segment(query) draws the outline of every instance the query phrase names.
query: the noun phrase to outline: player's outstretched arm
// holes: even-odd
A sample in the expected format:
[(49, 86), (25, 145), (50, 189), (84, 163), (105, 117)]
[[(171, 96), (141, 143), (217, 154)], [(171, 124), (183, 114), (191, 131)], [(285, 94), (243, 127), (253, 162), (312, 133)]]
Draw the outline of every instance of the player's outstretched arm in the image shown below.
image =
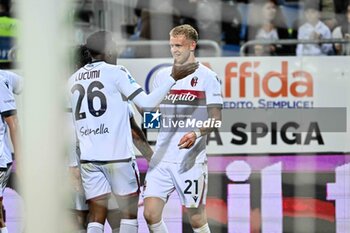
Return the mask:
[(130, 119), (130, 123), (131, 125), (133, 142), (136, 147), (146, 159), (149, 162), (153, 154), (153, 151), (150, 146), (143, 132), (137, 124), (133, 116)]
[(194, 72), (198, 67), (198, 63), (187, 63), (189, 64), (181, 65), (173, 65), (172, 76), (170, 77), (165, 77), (162, 81), (162, 85), (155, 89), (149, 94), (148, 95), (142, 91), (141, 91), (136, 94), (130, 95), (133, 97), (128, 99), (132, 100), (139, 108), (144, 109), (153, 109), (160, 104), (170, 89), (175, 83), (176, 81), (181, 79)]

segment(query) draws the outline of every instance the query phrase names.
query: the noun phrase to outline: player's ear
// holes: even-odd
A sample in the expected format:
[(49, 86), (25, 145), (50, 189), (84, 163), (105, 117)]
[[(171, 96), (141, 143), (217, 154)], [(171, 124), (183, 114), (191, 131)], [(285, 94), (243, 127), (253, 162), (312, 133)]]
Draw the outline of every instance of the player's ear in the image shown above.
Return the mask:
[(195, 41), (191, 41), (190, 50), (194, 52), (194, 51), (196, 48), (197, 43)]

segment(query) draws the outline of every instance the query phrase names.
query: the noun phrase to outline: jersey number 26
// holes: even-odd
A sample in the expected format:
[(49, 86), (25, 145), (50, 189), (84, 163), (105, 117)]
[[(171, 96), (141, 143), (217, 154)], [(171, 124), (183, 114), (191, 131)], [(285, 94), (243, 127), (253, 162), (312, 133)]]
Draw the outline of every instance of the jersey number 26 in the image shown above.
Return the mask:
[[(99, 117), (103, 115), (106, 111), (107, 107), (107, 102), (106, 97), (103, 92), (99, 91), (104, 88), (104, 86), (101, 82), (97, 81), (93, 81), (88, 87), (86, 92), (85, 88), (80, 84), (76, 84), (72, 87), (71, 91), (72, 95), (75, 91), (79, 91), (79, 95), (75, 109), (74, 116), (75, 114), (75, 120), (79, 120), (87, 118), (86, 117), (86, 113), (84, 112), (80, 112), (81, 110), (82, 103), (86, 93), (87, 97), (87, 101), (88, 107), (90, 114), (94, 116), (95, 117)], [(93, 99), (98, 98), (100, 102), (100, 106), (99, 110), (94, 108), (94, 104)], [(97, 88), (98, 90), (94, 90), (94, 88)]]

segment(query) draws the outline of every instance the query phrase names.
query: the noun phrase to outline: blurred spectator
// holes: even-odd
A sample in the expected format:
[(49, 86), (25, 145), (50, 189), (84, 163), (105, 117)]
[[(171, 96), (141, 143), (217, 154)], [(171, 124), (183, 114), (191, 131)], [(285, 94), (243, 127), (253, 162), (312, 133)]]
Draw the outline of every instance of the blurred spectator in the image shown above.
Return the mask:
[[(216, 42), (220, 44), (222, 39), (221, 18), (221, 0), (174, 0), (175, 7), (179, 10), (181, 17), (181, 24), (188, 24), (195, 28), (198, 32), (200, 36), (199, 40), (211, 40)], [(201, 44), (197, 45), (196, 56), (211, 56), (213, 53), (213, 47)]]
[[(306, 22), (299, 28), (298, 33), (298, 39), (307, 39), (312, 40), (327, 39), (331, 39), (331, 34), (330, 30), (324, 23), (320, 21), (320, 15), (319, 8), (318, 4), (309, 3), (305, 5), (305, 14)], [(333, 50), (332, 48), (332, 44), (298, 44), (296, 52), (298, 56), (303, 55), (327, 55), (332, 54)]]
[[(258, 39), (265, 40), (269, 40), (290, 39), (291, 37), (289, 34), (287, 25), (286, 25), (284, 17), (280, 9), (277, 5), (276, 0), (264, 0), (253, 4), (251, 12), (248, 23), (249, 24), (248, 35), (248, 40)], [(273, 44), (261, 46), (263, 45), (254, 46), (254, 50), (256, 49), (259, 51), (254, 51), (255, 55), (261, 54), (266, 55), (294, 55), (294, 51), (292, 46), (281, 45), (277, 44)], [(263, 49), (263, 51), (260, 50)]]
[(221, 42), (221, 1), (219, 0), (198, 0), (197, 4), (197, 8), (196, 15), (198, 32), (200, 36), (200, 39), (204, 39), (211, 40), (215, 41), (219, 43)]
[(174, 7), (179, 10), (180, 16), (180, 24), (188, 24), (195, 28), (198, 32), (198, 29), (196, 17), (197, 7), (198, 0), (176, 0), (172, 3), (174, 3)]
[(18, 23), (17, 19), (13, 18), (10, 13), (11, 4), (11, 0), (0, 0), (0, 63), (9, 63), (10, 61), (8, 56), (9, 50), (13, 47), (15, 42), (14, 41), (17, 35), (17, 27)]
[(254, 45), (254, 56), (267, 56), (271, 55), (264, 45), (263, 45), (258, 44)]
[(336, 16), (336, 18), (337, 22), (341, 24), (346, 21), (346, 17), (345, 16), (348, 2), (350, 1), (348, 0), (333, 0), (334, 5), (334, 9)]
[(138, 0), (135, 13), (140, 17), (141, 22), (139, 35), (141, 39), (164, 40), (169, 40), (169, 30), (180, 23), (180, 18), (179, 13), (177, 9), (173, 7), (172, 0)]
[[(172, 28), (180, 23), (180, 18), (179, 11), (173, 7), (173, 0), (138, 0), (135, 10), (135, 15), (139, 17), (138, 22), (135, 33), (130, 39), (137, 40), (169, 40), (169, 32)], [(124, 57), (136, 57), (140, 58), (153, 57), (168, 57), (171, 55), (168, 45), (161, 47), (159, 45), (155, 46), (150, 46), (146, 45), (144, 46), (135, 48), (131, 46), (125, 49), (123, 53), (119, 56)]]
[(338, 25), (338, 22), (337, 21), (334, 13), (329, 12), (327, 13), (322, 14), (323, 16), (322, 15), (322, 20), (326, 26), (331, 30), (329, 31), (333, 31)]
[(334, 6), (333, 0), (323, 0), (320, 2), (321, 8), (321, 21), (325, 23), (328, 28), (332, 31), (333, 31), (336, 26), (337, 26), (338, 22), (336, 18)]
[[(221, 0), (178, 0), (174, 1), (175, 7), (179, 10), (181, 17), (181, 24), (188, 24), (194, 27), (199, 32), (201, 40), (205, 39), (217, 41), (220, 45), (222, 42), (226, 45), (233, 45), (237, 46), (237, 53), (239, 49), (238, 47), (240, 43), (240, 32), (242, 19), (237, 7), (233, 0), (219, 1)], [(198, 46), (197, 53), (201, 53), (205, 48), (202, 46)], [(226, 47), (230, 49), (232, 47)]]
[(349, 2), (346, 9), (347, 9), (346, 18), (347, 19), (346, 22), (344, 22), (339, 26), (335, 28), (332, 34), (333, 39), (334, 38), (341, 39), (348, 39), (349, 41), (347, 44), (336, 44), (334, 45), (336, 52), (336, 54), (341, 55), (350, 55), (350, 6), (350, 2)]
[(242, 19), (242, 17), (238, 9), (236, 4), (232, 1), (227, 1), (222, 3), (221, 10), (221, 18), (222, 22), (221, 25), (222, 29), (223, 39), (222, 39), (225, 44), (230, 44), (239, 45), (240, 43), (240, 34)]

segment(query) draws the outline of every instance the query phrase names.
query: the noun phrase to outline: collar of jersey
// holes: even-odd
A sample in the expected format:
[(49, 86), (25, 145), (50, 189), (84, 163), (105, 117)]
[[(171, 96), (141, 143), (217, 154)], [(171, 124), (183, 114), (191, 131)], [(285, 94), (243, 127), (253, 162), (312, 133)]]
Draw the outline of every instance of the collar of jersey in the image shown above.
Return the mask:
[(102, 60), (95, 60), (90, 63), (90, 64), (94, 63), (103, 62), (105, 61)]

